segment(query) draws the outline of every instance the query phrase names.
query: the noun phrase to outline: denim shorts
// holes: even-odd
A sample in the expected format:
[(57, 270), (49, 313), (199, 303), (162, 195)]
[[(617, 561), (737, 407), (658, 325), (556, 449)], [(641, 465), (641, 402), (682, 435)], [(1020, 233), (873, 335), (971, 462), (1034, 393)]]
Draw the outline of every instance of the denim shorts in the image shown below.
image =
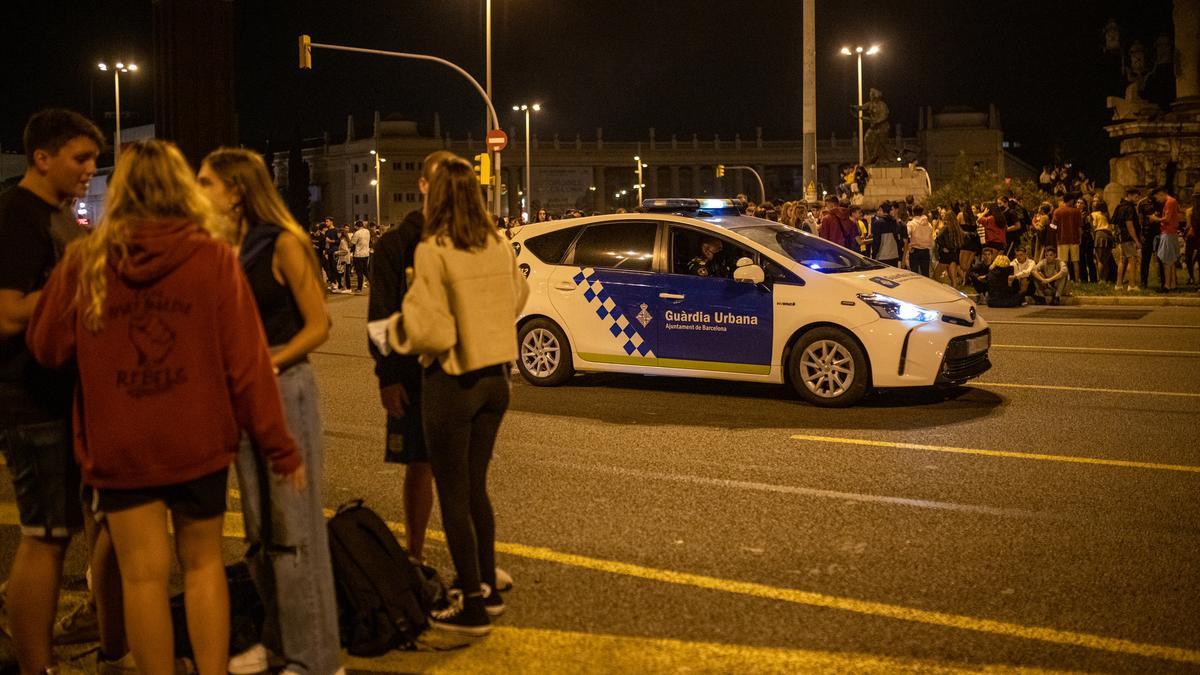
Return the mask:
[(80, 497), (80, 471), (73, 455), (71, 428), (69, 421), (62, 420), (34, 424), (0, 427), (0, 445), (3, 449), (15, 492), (21, 531), (23, 535), (41, 538), (66, 538), (83, 527), (83, 512)]

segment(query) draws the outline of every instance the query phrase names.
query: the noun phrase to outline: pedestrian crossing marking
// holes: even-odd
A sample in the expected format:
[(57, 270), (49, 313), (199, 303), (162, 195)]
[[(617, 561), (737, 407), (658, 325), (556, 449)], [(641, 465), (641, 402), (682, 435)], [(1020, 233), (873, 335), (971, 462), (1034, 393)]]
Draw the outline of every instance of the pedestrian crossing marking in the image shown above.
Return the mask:
[(842, 444), (893, 448), (994, 457), (1100, 465), (1193, 473), (1200, 473), (1200, 466), (1183, 465), (1088, 457), (980, 449), (910, 443), (895, 441), (882, 441), (867, 439), (833, 437), (798, 434), (790, 436), (792, 440), (807, 441), (822, 443)]

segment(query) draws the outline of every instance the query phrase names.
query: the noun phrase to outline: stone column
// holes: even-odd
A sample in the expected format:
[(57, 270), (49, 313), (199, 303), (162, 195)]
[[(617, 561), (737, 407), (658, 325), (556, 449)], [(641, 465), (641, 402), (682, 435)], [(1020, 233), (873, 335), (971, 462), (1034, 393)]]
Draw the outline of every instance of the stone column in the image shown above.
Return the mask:
[(744, 176), (745, 172), (741, 170), (732, 171), (734, 181), (733, 185), (734, 185), (735, 196), (738, 194), (745, 194), (744, 181)]
[(1182, 111), (1200, 111), (1200, 0), (1175, 0), (1173, 13), (1176, 86), (1176, 100), (1173, 107)]
[(646, 186), (644, 190), (644, 197), (648, 199), (657, 197), (657, 181), (658, 167), (652, 165), (644, 170), (643, 176)]
[(815, 27), (815, 0), (803, 0), (803, 37), (803, 87), (802, 146), (803, 166), (802, 171), (806, 202), (816, 202), (818, 197), (815, 186), (817, 179), (816, 175), (817, 155), (816, 128), (816, 50)]
[(690, 193), (685, 196), (694, 197), (701, 195), (701, 188), (700, 173), (701, 167), (694, 165), (690, 167), (691, 173), (691, 188)]
[(670, 167), (670, 189), (671, 187), (670, 197), (677, 197), (681, 196), (680, 187), (680, 168), (677, 164)]

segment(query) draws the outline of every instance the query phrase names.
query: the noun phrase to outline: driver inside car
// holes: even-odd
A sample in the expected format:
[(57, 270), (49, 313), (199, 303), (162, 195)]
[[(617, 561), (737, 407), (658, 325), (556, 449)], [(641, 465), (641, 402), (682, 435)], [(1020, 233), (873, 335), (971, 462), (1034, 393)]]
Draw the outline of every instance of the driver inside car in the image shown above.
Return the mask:
[(727, 265), (715, 257), (724, 249), (721, 241), (714, 237), (702, 237), (699, 244), (699, 255), (691, 259), (687, 267), (688, 273), (698, 276), (707, 277), (730, 277), (730, 272)]

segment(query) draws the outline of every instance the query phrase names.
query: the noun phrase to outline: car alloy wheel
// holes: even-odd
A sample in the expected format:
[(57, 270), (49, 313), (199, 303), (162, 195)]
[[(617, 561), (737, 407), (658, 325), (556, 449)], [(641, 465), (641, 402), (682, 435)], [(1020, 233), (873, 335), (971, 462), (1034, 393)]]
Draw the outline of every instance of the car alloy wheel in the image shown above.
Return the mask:
[(800, 378), (808, 390), (818, 397), (832, 399), (843, 395), (854, 382), (855, 371), (853, 357), (845, 347), (836, 341), (826, 339), (816, 341), (806, 347), (801, 356), (800, 363)]
[(535, 328), (527, 333), (521, 343), (521, 358), (525, 371), (536, 378), (548, 378), (558, 370), (562, 356), (561, 346), (555, 335), (545, 328)]

